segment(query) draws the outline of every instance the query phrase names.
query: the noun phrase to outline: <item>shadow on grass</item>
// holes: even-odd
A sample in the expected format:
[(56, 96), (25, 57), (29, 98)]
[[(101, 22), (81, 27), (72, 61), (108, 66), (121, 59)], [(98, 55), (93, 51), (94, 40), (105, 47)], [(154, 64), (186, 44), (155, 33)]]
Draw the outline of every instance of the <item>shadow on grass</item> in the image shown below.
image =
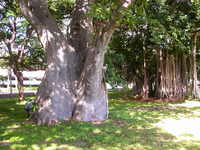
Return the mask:
[[(113, 92), (110, 96), (110, 110), (109, 119), (100, 124), (81, 122), (64, 122), (59, 125), (53, 126), (38, 126), (31, 124), (23, 123), (26, 119), (26, 115), (23, 109), (23, 106), (16, 102), (16, 100), (2, 99), (0, 102), (0, 149), (7, 150), (7, 149), (31, 150), (36, 150), (55, 149), (66, 150), (70, 149), (77, 150), (81, 149), (88, 150), (88, 149), (95, 150), (147, 150), (177, 150), (181, 149), (196, 150), (200, 149), (198, 141), (177, 141), (177, 137), (163, 131), (159, 128), (154, 126), (153, 124), (158, 122), (163, 118), (170, 117), (177, 118), (181, 114), (189, 115), (193, 113), (193, 108), (187, 109), (185, 107), (181, 107), (178, 109), (165, 105), (139, 103), (134, 101), (123, 101), (123, 92), (116, 96)], [(195, 110), (200, 110), (200, 108), (195, 108)]]

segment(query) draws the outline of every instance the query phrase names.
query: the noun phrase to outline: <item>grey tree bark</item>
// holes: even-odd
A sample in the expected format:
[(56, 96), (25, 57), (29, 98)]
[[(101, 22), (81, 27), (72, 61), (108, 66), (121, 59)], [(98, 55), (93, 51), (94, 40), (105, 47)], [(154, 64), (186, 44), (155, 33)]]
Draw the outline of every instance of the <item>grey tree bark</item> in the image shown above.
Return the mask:
[[(38, 109), (35, 113), (34, 118), (38, 124), (54, 124), (61, 120), (67, 120), (73, 118), (82, 121), (101, 121), (107, 119), (108, 115), (108, 101), (107, 94), (103, 77), (103, 69), (104, 55), (109, 41), (115, 28), (115, 20), (107, 20), (107, 24), (103, 23), (97, 27), (91, 17), (84, 15), (90, 10), (89, 6), (96, 1), (90, 0), (77, 0), (72, 16), (70, 39), (66, 39), (48, 10), (48, 0), (34, 0), (30, 1), (22, 0), (18, 0), (23, 15), (29, 20), (36, 30), (39, 38), (43, 46), (47, 53), (47, 62), (48, 66), (44, 77), (37, 93), (36, 103), (38, 104)], [(120, 7), (127, 7), (132, 2), (131, 0), (125, 1), (121, 0)], [(115, 15), (119, 15), (120, 13), (116, 11)]]

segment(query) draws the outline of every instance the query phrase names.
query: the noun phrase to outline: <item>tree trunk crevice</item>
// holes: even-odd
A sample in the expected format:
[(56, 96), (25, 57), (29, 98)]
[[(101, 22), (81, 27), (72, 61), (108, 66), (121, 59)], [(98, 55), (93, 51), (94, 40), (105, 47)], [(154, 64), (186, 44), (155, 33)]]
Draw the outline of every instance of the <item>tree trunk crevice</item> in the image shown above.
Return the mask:
[[(84, 67), (80, 77), (78, 91), (79, 98), (77, 102), (76, 109), (73, 116), (76, 120), (87, 121), (99, 121), (107, 119), (108, 115), (108, 102), (107, 91), (105, 85), (105, 81), (103, 78), (104, 71), (103, 67), (105, 50), (107, 42), (103, 41), (100, 41), (100, 44), (96, 45), (95, 46), (96, 42), (94, 42), (94, 47), (88, 50), (87, 56), (85, 60)], [(109, 41), (109, 37), (104, 37), (107, 38)]]

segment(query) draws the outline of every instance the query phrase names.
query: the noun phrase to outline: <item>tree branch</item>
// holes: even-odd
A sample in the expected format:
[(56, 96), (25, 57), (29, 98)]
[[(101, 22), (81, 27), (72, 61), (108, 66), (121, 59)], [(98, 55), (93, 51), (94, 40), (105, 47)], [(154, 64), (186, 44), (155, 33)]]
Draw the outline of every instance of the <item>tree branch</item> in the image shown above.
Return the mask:
[(28, 1), (24, 0), (18, 0), (19, 5), (22, 13), (25, 17), (26, 19), (30, 21), (30, 22), (37, 30), (40, 29), (40, 25), (41, 27), (40, 22), (38, 19), (33, 13), (31, 9), (28, 4)]
[(26, 18), (33, 26), (36, 30), (37, 32), (41, 34), (43, 31), (43, 29), (47, 29), (53, 33), (54, 32), (60, 32), (58, 28), (55, 20), (50, 13), (48, 9), (48, 5), (47, 0), (30, 0), (32, 1), (24, 0), (18, 0), (19, 5), (21, 9), (22, 14), (26, 17)]
[(28, 42), (32, 34), (33, 30), (33, 29), (30, 25), (30, 23), (26, 28), (26, 35), (24, 41), (20, 47), (18, 51), (18, 62), (21, 62), (23, 59), (25, 55), (25, 50), (28, 44)]
[[(128, 7), (136, 0), (121, 0), (117, 5), (115, 9), (112, 9), (112, 13), (110, 18), (104, 22), (100, 23), (98, 21), (96, 25), (94, 22), (95, 26), (95, 28), (98, 32), (99, 30), (99, 36), (101, 36), (105, 34), (105, 33), (109, 33), (107, 34), (114, 32), (114, 31), (118, 25), (117, 22), (120, 21), (121, 17), (122, 19), (124, 14), (120, 11), (123, 9), (128, 9)], [(101, 30), (99, 26), (103, 27), (101, 28)]]
[(44, 48), (49, 51), (52, 46), (52, 41), (57, 42), (55, 41), (60, 41), (62, 44), (59, 46), (66, 48), (66, 45), (69, 46), (63, 34), (59, 28), (58, 27), (55, 19), (53, 18), (48, 9), (48, 5), (47, 0), (18, 0), (19, 5), (21, 9), (22, 14), (27, 18), (36, 31), (38, 35), (40, 41)]
[(9, 43), (13, 43), (15, 41), (17, 32), (16, 29), (16, 18), (10, 19), (12, 18), (9, 18), (10, 26), (11, 24), (12, 35), (10, 39), (9, 38)]

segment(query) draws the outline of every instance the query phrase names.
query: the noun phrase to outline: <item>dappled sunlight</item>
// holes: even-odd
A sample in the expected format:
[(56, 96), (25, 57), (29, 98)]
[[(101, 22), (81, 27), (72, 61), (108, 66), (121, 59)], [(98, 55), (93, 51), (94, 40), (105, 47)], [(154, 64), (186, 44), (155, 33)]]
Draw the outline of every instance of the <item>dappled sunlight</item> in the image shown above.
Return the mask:
[(14, 129), (22, 127), (21, 126), (21, 124), (13, 124), (9, 125), (5, 128), (10, 129)]
[(155, 124), (155, 126), (160, 128), (164, 130), (163, 131), (167, 132), (175, 136), (176, 136), (177, 140), (199, 140), (200, 142), (200, 118), (185, 118), (183, 117), (179, 119), (167, 118), (168, 119), (163, 119), (159, 122)]
[(102, 132), (100, 129), (95, 129), (91, 132), (93, 132), (93, 134), (98, 134)]
[(22, 150), (28, 150), (26, 149), (31, 150), (80, 150), (83, 148), (80, 148), (66, 144), (62, 144), (50, 143), (44, 143), (42, 144), (35, 144), (29, 145), (27, 148), (27, 145), (24, 145), (14, 144), (11, 146), (10, 147), (11, 150), (21, 149)]
[(175, 118), (170, 117), (170, 116), (166, 118), (166, 117), (162, 119), (157, 123), (153, 124), (157, 127), (161, 128), (162, 130), (171, 134), (177, 138), (177, 141), (186, 140), (191, 140), (200, 141), (200, 117), (196, 117), (199, 115), (200, 115), (200, 102), (198, 101), (186, 101), (186, 102), (179, 104), (169, 104), (169, 106), (170, 106), (177, 109), (178, 110), (185, 110), (189, 111), (186, 113), (177, 114)]
[(187, 101), (181, 104), (170, 104), (170, 106), (179, 106), (189, 108), (200, 107), (200, 101)]
[[(160, 104), (144, 103), (133, 101), (127, 101), (123, 99), (112, 99), (110, 102), (110, 110), (109, 119), (100, 123), (83, 122), (75, 121), (66, 121), (54, 126), (37, 126), (26, 120), (26, 116), (22, 106), (10, 100), (5, 100), (1, 102), (0, 108), (0, 115), (5, 118), (0, 122), (4, 126), (0, 126), (0, 149), (11, 150), (19, 149), (22, 150), (62, 150), (66, 149), (79, 150), (123, 150), (121, 149), (130, 150), (188, 150), (197, 149), (200, 145), (200, 137), (199, 133), (200, 129), (199, 125), (200, 121), (196, 113), (200, 108), (196, 107), (187, 108), (183, 106), (176, 106), (180, 104), (172, 104), (175, 106), (171, 106)], [(15, 111), (10, 111), (10, 108), (15, 108)], [(114, 97), (117, 96), (113, 94)]]
[(23, 141), (25, 139), (19, 135), (20, 136), (14, 136), (9, 139), (10, 141), (15, 142)]

